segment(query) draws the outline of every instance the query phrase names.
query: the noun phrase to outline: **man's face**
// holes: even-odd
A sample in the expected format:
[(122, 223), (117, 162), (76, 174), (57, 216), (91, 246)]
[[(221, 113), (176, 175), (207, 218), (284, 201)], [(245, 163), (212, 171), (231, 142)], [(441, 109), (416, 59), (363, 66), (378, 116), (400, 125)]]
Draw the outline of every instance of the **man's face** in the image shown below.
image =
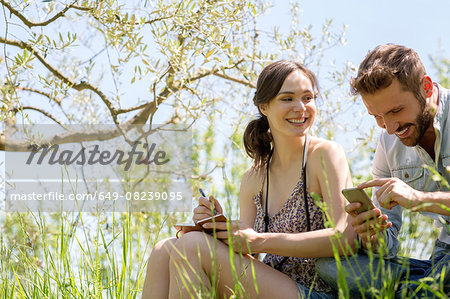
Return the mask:
[(389, 87), (378, 91), (374, 94), (362, 94), (362, 98), (369, 114), (374, 116), (378, 125), (386, 130), (388, 134), (395, 134), (405, 146), (414, 146), (418, 144), (425, 133), (432, 123), (433, 117), (425, 103), (425, 97), (421, 100), (423, 104), (416, 98), (412, 92), (403, 90), (398, 80), (394, 79), (392, 83)]

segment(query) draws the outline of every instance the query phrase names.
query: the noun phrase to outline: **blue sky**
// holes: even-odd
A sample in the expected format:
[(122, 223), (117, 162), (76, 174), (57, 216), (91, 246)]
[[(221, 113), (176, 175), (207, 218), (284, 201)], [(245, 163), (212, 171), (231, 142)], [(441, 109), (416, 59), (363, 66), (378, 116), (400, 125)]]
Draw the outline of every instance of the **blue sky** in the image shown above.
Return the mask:
[[(380, 44), (389, 43), (401, 44), (414, 49), (420, 56), (428, 72), (433, 78), (434, 72), (429, 55), (437, 55), (443, 49), (443, 54), (448, 56), (450, 49), (450, 38), (448, 37), (450, 28), (450, 1), (445, 0), (427, 1), (421, 0), (379, 1), (343, 0), (339, 1), (331, 0), (305, 0), (300, 2), (300, 6), (303, 12), (301, 22), (305, 26), (310, 24), (320, 32), (323, 23), (328, 19), (332, 19), (335, 27), (340, 29), (345, 23), (348, 27), (346, 36), (348, 45), (334, 48), (327, 53), (329, 59), (336, 60), (337, 65), (346, 61), (350, 61), (357, 67), (368, 51)], [(280, 31), (287, 30), (289, 25), (289, 18), (285, 17), (290, 13), (289, 1), (274, 1), (274, 6), (263, 19), (265, 24), (279, 27)]]

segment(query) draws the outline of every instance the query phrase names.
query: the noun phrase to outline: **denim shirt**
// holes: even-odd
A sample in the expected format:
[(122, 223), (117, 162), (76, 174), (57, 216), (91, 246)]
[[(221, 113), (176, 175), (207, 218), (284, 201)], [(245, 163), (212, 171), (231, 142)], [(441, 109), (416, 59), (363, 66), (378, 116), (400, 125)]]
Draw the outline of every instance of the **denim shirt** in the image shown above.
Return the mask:
[[(444, 178), (450, 183), (450, 91), (438, 85), (439, 93), (439, 101), (437, 114), (435, 115), (433, 124), (436, 134), (436, 139), (434, 147), (436, 157), (434, 162), (429, 154), (419, 145), (412, 147), (405, 146), (394, 134), (390, 136), (385, 130), (381, 135), (377, 147), (373, 163), (373, 177), (378, 178), (397, 177), (402, 180), (414, 189), (422, 191), (450, 191), (443, 186), (439, 181), (434, 181), (432, 172), (423, 166), (426, 165), (434, 169)], [(385, 231), (385, 236), (386, 242), (389, 252), (388, 257), (395, 257), (398, 251), (399, 243), (397, 238), (402, 224), (402, 207), (399, 205), (390, 210), (381, 208), (375, 194), (376, 189), (374, 189), (372, 199), (384, 214), (388, 215), (388, 221), (392, 222), (392, 226)], [(444, 247), (448, 249), (450, 245), (450, 216), (446, 216), (428, 212), (420, 212), (426, 216), (434, 219), (434, 225), (440, 230), (440, 234), (436, 243), (435, 251), (440, 250)]]

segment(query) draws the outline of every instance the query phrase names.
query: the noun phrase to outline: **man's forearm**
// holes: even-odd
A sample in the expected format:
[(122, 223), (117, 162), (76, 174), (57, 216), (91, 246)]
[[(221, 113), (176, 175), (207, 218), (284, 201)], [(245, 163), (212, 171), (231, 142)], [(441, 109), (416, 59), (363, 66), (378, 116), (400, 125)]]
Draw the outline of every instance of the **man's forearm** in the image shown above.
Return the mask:
[(420, 204), (413, 210), (418, 211), (430, 212), (442, 215), (450, 216), (450, 192), (423, 192), (422, 195), (423, 197)]

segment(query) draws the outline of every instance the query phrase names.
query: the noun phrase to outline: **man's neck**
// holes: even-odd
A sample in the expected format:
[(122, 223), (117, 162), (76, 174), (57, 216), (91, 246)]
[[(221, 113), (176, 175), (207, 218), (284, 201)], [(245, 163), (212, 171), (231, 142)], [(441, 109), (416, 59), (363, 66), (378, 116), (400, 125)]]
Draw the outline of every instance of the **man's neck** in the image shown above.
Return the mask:
[[(434, 161), (435, 159), (435, 152), (434, 147), (436, 139), (436, 133), (432, 122), (429, 127), (426, 131), (424, 135), (419, 142), (418, 145), (422, 147), (430, 156)], [(439, 103), (439, 90), (437, 86), (433, 87), (435, 88), (432, 97), (431, 105), (430, 109), (433, 116), (433, 120), (436, 115)]]
[(429, 154), (433, 161), (435, 160), (435, 153), (434, 146), (436, 138), (435, 130), (434, 129), (433, 125), (431, 125), (427, 130), (424, 135), (419, 142), (418, 146), (420, 146)]

